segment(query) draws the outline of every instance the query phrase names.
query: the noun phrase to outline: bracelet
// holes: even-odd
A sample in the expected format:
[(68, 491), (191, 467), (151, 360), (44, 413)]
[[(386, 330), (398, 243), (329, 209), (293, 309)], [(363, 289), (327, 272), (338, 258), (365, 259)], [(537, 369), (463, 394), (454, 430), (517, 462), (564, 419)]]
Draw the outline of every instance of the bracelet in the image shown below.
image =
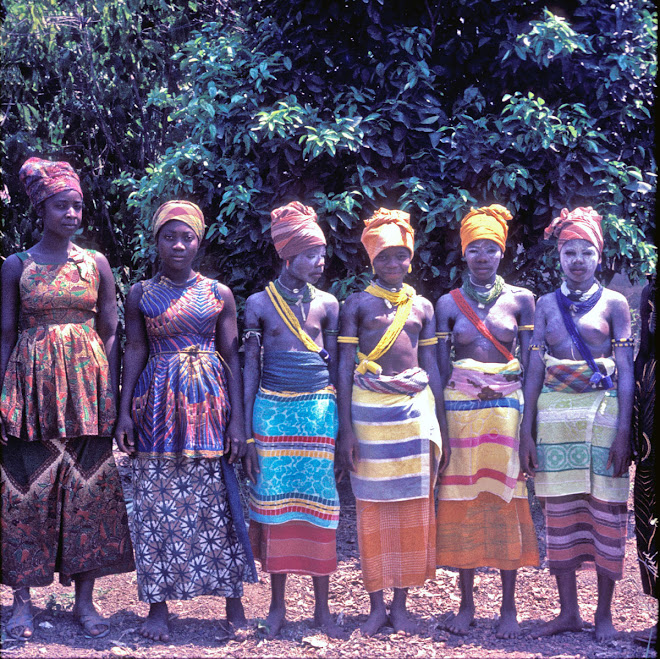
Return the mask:
[(337, 329), (325, 329), (324, 328), (323, 333), (332, 336), (336, 336), (339, 334), (339, 330)]
[(421, 347), (437, 345), (438, 341), (438, 337), (432, 337), (428, 338), (418, 340), (418, 345)]
[(545, 345), (543, 344), (530, 344), (529, 346), (529, 350), (536, 351), (541, 351), (545, 350)]
[(522, 325), (518, 326), (518, 331), (533, 331), (534, 329), (534, 325), (532, 324), (528, 325)]
[(251, 437), (246, 440), (246, 444), (253, 444), (255, 443), (255, 439)]
[(359, 343), (359, 338), (357, 337), (345, 336), (338, 336), (337, 338), (337, 342), (341, 344), (349, 344), (358, 345)]
[(630, 337), (631, 338), (617, 339), (612, 339), (611, 343), (612, 347), (630, 348), (634, 348), (634, 338)]
[(436, 332), (435, 336), (436, 336), (438, 340), (450, 340), (452, 337), (452, 332), (448, 331), (444, 331), (442, 332)]

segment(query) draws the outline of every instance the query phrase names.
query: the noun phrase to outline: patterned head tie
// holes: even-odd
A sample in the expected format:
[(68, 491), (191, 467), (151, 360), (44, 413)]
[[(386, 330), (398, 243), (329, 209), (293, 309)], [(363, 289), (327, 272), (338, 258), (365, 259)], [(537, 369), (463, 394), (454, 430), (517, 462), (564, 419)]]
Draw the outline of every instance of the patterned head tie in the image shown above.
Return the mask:
[(544, 235), (546, 239), (553, 237), (558, 238), (558, 249), (560, 252), (565, 243), (570, 240), (577, 239), (586, 240), (595, 246), (599, 253), (603, 251), (604, 241), (601, 225), (602, 217), (591, 207), (578, 207), (571, 211), (566, 208), (562, 209), (560, 216), (554, 219), (545, 230)]
[(463, 254), (470, 243), (480, 239), (487, 239), (496, 243), (504, 253), (508, 234), (508, 221), (512, 220), (512, 215), (505, 207), (498, 204), (493, 204), (486, 207), (474, 208), (462, 219), (460, 231), (461, 245)]
[(317, 221), (317, 215), (314, 210), (298, 201), (294, 201), (286, 205), (275, 209), (271, 211), (271, 235), (276, 249), (280, 258), (285, 261), (293, 258), (308, 248), (326, 245), (326, 239), (322, 230)]
[(69, 190), (74, 190), (82, 196), (79, 176), (68, 162), (55, 162), (35, 157), (31, 157), (25, 162), (19, 172), (19, 179), (23, 184), (32, 204), (36, 206), (53, 195)]
[(183, 222), (191, 228), (201, 243), (205, 230), (205, 223), (203, 213), (197, 205), (189, 201), (177, 200), (173, 200), (165, 203), (160, 206), (154, 215), (152, 221), (152, 230), (154, 238), (157, 238), (158, 232), (166, 223), (172, 220), (177, 220)]
[(411, 225), (409, 212), (379, 208), (372, 217), (365, 220), (365, 227), (362, 233), (361, 241), (367, 252), (372, 265), (379, 253), (388, 248), (401, 246), (407, 248), (412, 256), (414, 252), (414, 230)]

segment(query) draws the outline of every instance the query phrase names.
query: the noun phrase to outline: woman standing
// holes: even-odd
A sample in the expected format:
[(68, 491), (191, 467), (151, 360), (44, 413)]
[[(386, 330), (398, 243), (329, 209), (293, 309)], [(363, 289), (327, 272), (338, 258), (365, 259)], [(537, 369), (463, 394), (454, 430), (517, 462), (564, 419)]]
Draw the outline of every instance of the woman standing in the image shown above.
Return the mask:
[(114, 396), (117, 380), (116, 324), (117, 314), (114, 279), (106, 258), (98, 252), (77, 247), (71, 240), (82, 223), (83, 198), (78, 175), (68, 163), (29, 158), (18, 173), (44, 227), (40, 241), (27, 251), (11, 255), (2, 266), (2, 339), (0, 357), (2, 437), (1, 479), (2, 487), (2, 582), (14, 588), (13, 612), (6, 626), (9, 637), (27, 641), (34, 632), (29, 588), (51, 584), (56, 570), (65, 586), (75, 581), (75, 604), (73, 612), (89, 638), (101, 638), (109, 633), (109, 626), (96, 612), (92, 599), (95, 577), (134, 570), (126, 511), (119, 477), (112, 454), (112, 428), (115, 418)]
[[(564, 278), (561, 288), (539, 298), (528, 373), (525, 383), (525, 410), (521, 431), (521, 465), (524, 470), (535, 477), (536, 494), (543, 504), (546, 518), (547, 552), (550, 571), (556, 577), (561, 607), (560, 614), (532, 633), (537, 636), (582, 630), (577, 594), (576, 570), (584, 564), (595, 564), (598, 582), (598, 601), (595, 616), (595, 634), (598, 641), (610, 640), (616, 633), (610, 613), (615, 581), (622, 578), (627, 530), (628, 468), (630, 464), (630, 429), (633, 400), (633, 344), (629, 306), (623, 295), (602, 287), (595, 277), (604, 244), (600, 216), (590, 207), (562, 211), (546, 230), (546, 237), (557, 236), (560, 262)], [(537, 422), (536, 444), (531, 434), (535, 417)]]
[[(457, 634), (466, 634), (474, 619), (473, 583), (475, 567), (500, 568), (502, 583), (501, 615), (496, 632), (498, 638), (513, 638), (520, 634), (515, 603), (516, 570), (523, 565), (539, 565), (537, 541), (528, 502), (526, 485), (520, 470), (518, 447), (518, 427), (523, 405), (521, 362), (512, 355), (518, 343), (525, 367), (534, 313), (534, 298), (530, 291), (506, 284), (497, 272), (504, 251), (511, 214), (499, 204), (470, 210), (462, 220), (460, 233), (463, 253), (468, 269), (463, 286), (440, 298), (436, 306), (439, 366), (444, 388), (446, 424), (451, 450), (448, 467), (440, 478), (437, 517), (436, 555), (438, 564), (458, 568), (461, 597), (459, 612), (447, 623), (447, 630)], [(452, 340), (455, 352), (455, 362), (450, 357)]]
[(120, 449), (133, 456), (133, 471), (137, 575), (139, 599), (151, 603), (148, 617), (141, 629), (142, 635), (153, 640), (169, 641), (167, 599), (187, 600), (200, 595), (226, 596), (228, 620), (245, 620), (240, 600), (244, 580), (257, 581), (232, 463), (246, 454), (235, 303), (230, 289), (193, 271), (192, 264), (204, 234), (203, 212), (193, 203), (175, 200), (162, 205), (153, 217), (152, 228), (160, 260), (160, 272), (152, 279), (133, 285), (126, 302), (126, 345), (120, 415), (115, 435)]

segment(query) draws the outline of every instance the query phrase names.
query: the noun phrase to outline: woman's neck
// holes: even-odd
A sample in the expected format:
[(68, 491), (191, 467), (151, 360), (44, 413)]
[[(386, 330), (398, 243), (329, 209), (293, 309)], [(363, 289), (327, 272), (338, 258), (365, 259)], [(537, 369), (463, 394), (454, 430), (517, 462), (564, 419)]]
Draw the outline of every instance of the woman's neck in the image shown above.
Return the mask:
[(168, 279), (173, 283), (179, 285), (185, 284), (193, 278), (196, 274), (192, 268), (184, 270), (173, 270), (165, 268), (161, 268), (160, 274)]

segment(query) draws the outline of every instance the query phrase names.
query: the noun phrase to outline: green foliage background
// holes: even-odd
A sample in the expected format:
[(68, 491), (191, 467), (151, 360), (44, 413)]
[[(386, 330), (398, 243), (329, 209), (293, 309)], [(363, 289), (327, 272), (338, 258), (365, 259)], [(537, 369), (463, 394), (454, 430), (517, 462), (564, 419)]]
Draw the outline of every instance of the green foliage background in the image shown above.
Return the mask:
[(329, 240), (326, 282), (341, 299), (368, 278), (368, 262), (359, 242), (363, 219), (380, 206), (407, 209), (418, 232), (412, 283), (433, 300), (458, 282), (462, 266), (457, 226), (470, 206), (498, 202), (510, 207), (514, 215), (502, 275), (541, 293), (558, 282), (556, 256), (542, 238), (543, 229), (564, 206), (593, 205), (606, 218), (605, 281), (618, 269), (635, 279), (655, 270), (654, 209), (656, 182), (653, 111), (656, 69), (657, 15), (651, 0), (577, 0), (548, 3), (531, 0), (359, 0), (331, 1), (199, 0), (7, 0), (0, 36), (2, 98), (0, 164), (4, 187), (0, 239), (3, 256), (34, 242), (39, 233), (16, 175), (23, 161), (33, 153), (68, 160), (82, 173), (88, 227), (79, 241), (100, 248), (111, 259), (122, 294), (131, 281), (150, 274), (154, 257), (148, 230), (151, 214), (162, 201), (186, 197), (203, 207), (209, 228), (200, 269), (230, 285), (241, 301), (275, 275), (279, 264), (269, 236), (270, 209), (297, 198), (315, 208)]

